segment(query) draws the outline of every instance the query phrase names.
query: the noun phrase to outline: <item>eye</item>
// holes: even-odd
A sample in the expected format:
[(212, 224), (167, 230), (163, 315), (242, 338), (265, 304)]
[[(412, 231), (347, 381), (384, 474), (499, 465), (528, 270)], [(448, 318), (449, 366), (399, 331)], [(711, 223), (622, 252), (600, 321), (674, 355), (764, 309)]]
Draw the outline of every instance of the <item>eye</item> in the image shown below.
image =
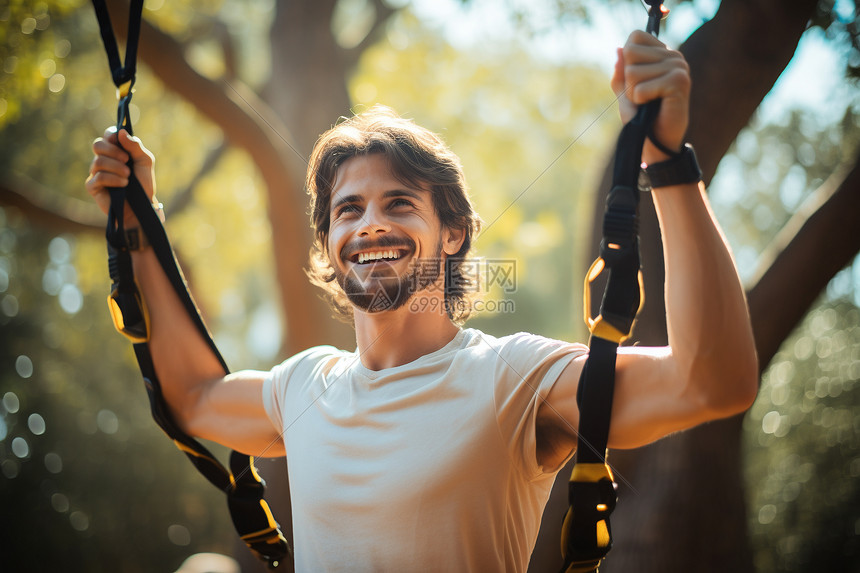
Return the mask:
[(351, 215), (352, 214), (356, 214), (360, 212), (360, 209), (358, 205), (351, 203), (346, 203), (341, 205), (336, 209), (335, 213), (335, 217), (338, 218)]
[(393, 208), (402, 207), (414, 207), (414, 204), (409, 200), (405, 198), (399, 197), (392, 200), (389, 206)]

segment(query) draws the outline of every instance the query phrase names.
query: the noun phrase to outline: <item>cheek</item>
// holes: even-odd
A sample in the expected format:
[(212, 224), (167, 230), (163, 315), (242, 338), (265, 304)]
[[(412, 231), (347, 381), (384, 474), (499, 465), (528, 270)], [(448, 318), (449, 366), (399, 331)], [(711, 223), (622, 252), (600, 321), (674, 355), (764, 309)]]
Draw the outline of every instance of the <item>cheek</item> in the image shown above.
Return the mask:
[(340, 258), (340, 252), (352, 238), (354, 229), (347, 220), (332, 225), (329, 229), (327, 241), (328, 258), (333, 261), (338, 261)]

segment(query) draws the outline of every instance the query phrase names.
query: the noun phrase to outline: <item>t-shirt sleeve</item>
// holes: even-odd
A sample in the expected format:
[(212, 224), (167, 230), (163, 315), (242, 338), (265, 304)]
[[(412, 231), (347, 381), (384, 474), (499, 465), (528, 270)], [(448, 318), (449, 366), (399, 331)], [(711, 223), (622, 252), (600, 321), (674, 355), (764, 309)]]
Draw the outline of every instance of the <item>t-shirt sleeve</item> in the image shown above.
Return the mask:
[(330, 355), (336, 349), (329, 346), (321, 346), (308, 349), (293, 356), (271, 369), (265, 379), (263, 386), (263, 401), (266, 412), (274, 426), (283, 432), (285, 428), (284, 411), (291, 380), (296, 380), (309, 376), (311, 371), (320, 358)]
[(556, 472), (567, 460), (557, 467), (544, 467), (537, 462), (537, 412), (565, 368), (571, 361), (587, 352), (587, 347), (581, 344), (565, 342), (531, 334), (519, 333), (499, 340), (496, 365), (494, 397), (498, 422), (504, 439), (508, 439), (509, 450), (515, 463), (519, 463), (528, 478), (536, 478), (543, 474)]

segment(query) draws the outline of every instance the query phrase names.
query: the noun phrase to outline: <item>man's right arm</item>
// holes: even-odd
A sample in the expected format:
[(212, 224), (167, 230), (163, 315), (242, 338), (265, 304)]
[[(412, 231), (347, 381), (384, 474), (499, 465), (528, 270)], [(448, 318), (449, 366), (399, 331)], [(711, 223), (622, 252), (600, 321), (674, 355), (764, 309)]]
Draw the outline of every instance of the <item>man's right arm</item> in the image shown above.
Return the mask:
[[(285, 454), (278, 430), (269, 419), (264, 407), (262, 390), (266, 372), (244, 371), (225, 376), (224, 370), (193, 322), (160, 265), (152, 248), (132, 252), (134, 272), (150, 314), (150, 333), (149, 348), (164, 397), (178, 424), (190, 435), (217, 442), (241, 452), (257, 456), (277, 456)], [(129, 153), (134, 161), (135, 173), (151, 200), (154, 196), (153, 157), (136, 138), (129, 138), (126, 132), (121, 132), (119, 138), (125, 151), (117, 146), (117, 133), (109, 131), (93, 145), (95, 155), (86, 184), (88, 191), (104, 211), (109, 203), (107, 188), (126, 186), (129, 170), (125, 164)], [(135, 217), (127, 210), (125, 221), (126, 228), (137, 226)]]

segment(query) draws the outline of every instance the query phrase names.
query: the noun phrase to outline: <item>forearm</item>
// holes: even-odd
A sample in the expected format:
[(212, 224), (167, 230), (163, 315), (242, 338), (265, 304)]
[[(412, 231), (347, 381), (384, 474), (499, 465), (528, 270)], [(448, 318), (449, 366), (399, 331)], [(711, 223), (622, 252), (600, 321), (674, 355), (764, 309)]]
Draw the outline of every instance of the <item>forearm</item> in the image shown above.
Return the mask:
[(746, 298), (732, 256), (708, 204), (703, 184), (660, 188), (653, 191), (662, 230), (666, 279), (665, 291), (668, 338), (675, 364), (682, 379), (688, 381), (691, 389), (705, 401), (708, 408), (727, 413), (746, 408), (754, 397), (757, 386), (758, 369)]
[(165, 399), (179, 424), (187, 429), (204, 392), (208, 386), (224, 377), (224, 370), (197, 329), (160, 265), (152, 248), (132, 252), (134, 273), (150, 315), (150, 333), (149, 348)]

